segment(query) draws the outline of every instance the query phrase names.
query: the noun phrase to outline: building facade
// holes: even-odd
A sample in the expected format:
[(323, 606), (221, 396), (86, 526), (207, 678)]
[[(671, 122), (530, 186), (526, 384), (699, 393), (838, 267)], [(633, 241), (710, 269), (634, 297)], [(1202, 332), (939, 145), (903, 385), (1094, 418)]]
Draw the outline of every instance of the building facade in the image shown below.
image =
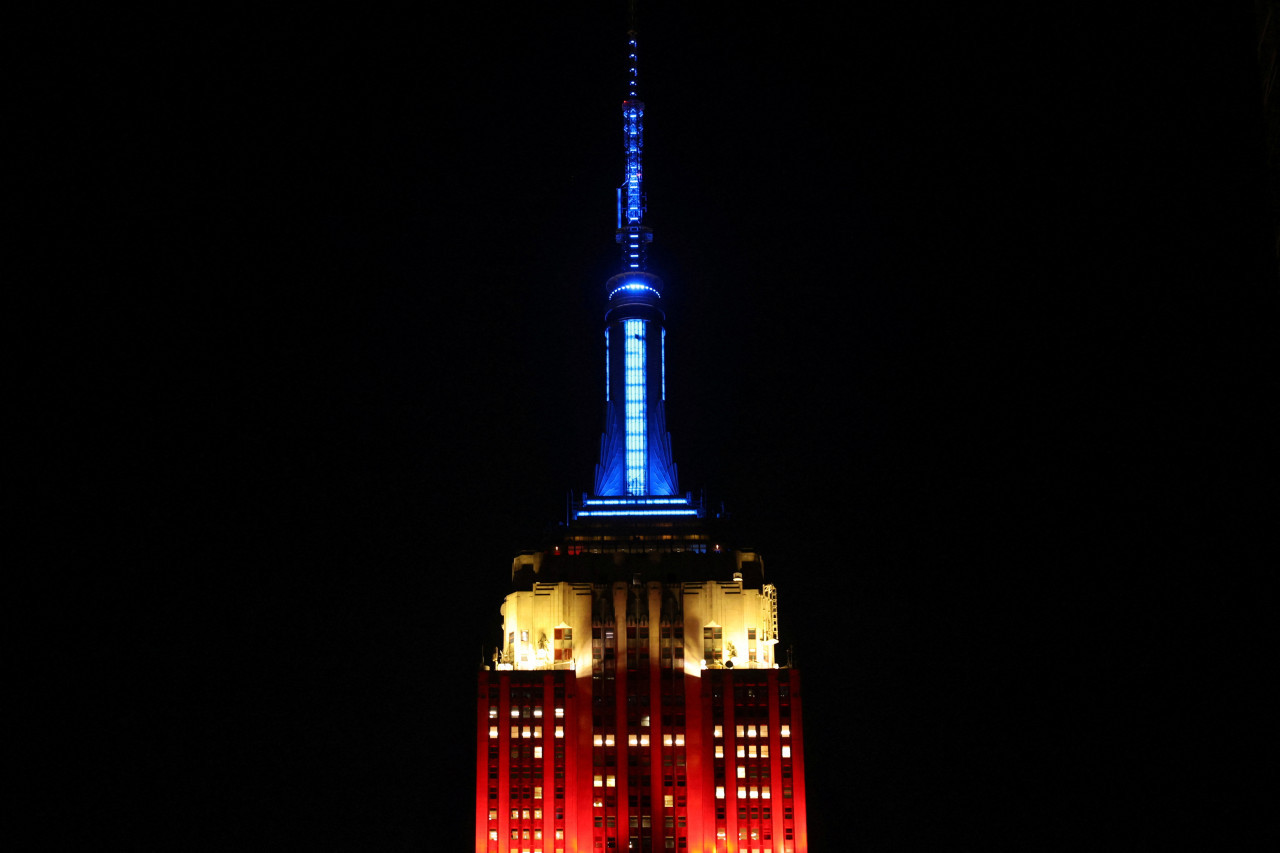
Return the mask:
[(540, 550), (521, 553), (512, 563), (512, 591), (502, 604), (502, 641), (477, 681), (476, 853), (586, 853), (592, 851), (695, 851), (699, 853), (802, 853), (807, 850), (800, 673), (778, 657), (777, 589), (765, 581), (762, 557), (736, 546), (726, 521), (689, 492), (681, 496), (665, 421), (666, 369), (662, 279), (648, 271), (642, 164), (644, 103), (638, 98), (635, 32), (628, 40), (629, 91), (623, 105), (626, 170), (618, 195), (617, 241), (622, 251), (621, 271), (606, 284), (605, 425), (593, 491), (573, 500), (565, 527)]

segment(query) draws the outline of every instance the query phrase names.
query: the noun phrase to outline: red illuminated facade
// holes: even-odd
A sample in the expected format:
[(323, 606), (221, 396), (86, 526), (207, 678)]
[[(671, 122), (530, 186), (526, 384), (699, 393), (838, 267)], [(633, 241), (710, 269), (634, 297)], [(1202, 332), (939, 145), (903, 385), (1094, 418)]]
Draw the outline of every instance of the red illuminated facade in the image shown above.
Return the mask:
[[(477, 698), (476, 853), (570, 853), (595, 850), (792, 853), (807, 850), (801, 681), (798, 670), (773, 662), (776, 591), (764, 579), (758, 554), (727, 549), (662, 551), (653, 536), (667, 524), (659, 518), (640, 528), (612, 527), (623, 550), (566, 554), (566, 545), (515, 559), (513, 591), (502, 608), (508, 645), (479, 676)], [(706, 580), (677, 580), (691, 571), (710, 576)]]

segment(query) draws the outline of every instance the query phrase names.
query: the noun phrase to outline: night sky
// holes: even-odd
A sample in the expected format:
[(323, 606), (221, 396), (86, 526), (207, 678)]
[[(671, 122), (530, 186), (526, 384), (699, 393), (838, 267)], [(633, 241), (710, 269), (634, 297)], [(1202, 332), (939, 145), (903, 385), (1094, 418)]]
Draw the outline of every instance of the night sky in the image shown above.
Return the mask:
[[(1263, 450), (1274, 441), (1275, 283), (1251, 12), (1087, 13), (1073, 7), (927, 11), (916, 4), (856, 4), (835, 16), (820, 7), (648, 3), (639, 21), (652, 269), (668, 283), (668, 424), (683, 485), (734, 513), (779, 590), (781, 633), (804, 669), (812, 850), (1128, 849), (1157, 833), (1188, 839), (1248, 838), (1240, 764), (1250, 756), (1262, 621), (1244, 607), (1275, 507), (1252, 493), (1276, 482)], [(474, 670), (495, 642), (512, 557), (563, 516), (566, 491), (590, 487), (602, 423), (602, 283), (615, 272), (614, 189), (622, 180), (623, 4), (564, 2), (423, 7), (406, 16), (364, 12), (48, 21), (62, 51), (24, 69), (23, 83), (58, 115), (31, 215), (50, 226), (39, 243), (39, 336), (34, 427), (53, 442), (32, 501), (61, 521), (41, 551), (59, 590), (46, 612), (48, 677), (69, 722), (54, 739), (92, 768), (55, 781), (38, 817), (55, 826), (70, 790), (88, 799), (79, 813), (131, 850), (468, 850), (473, 834)]]

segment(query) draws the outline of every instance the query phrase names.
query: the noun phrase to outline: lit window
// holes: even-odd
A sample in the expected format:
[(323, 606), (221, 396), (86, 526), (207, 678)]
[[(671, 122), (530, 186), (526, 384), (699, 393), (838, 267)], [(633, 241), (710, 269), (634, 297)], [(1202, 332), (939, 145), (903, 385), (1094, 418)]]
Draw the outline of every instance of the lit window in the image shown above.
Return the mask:
[(603, 787), (603, 776), (599, 774), (595, 774), (593, 778), (593, 787)]
[(489, 731), (489, 738), (498, 738), (498, 726), (490, 726)]
[(640, 737), (640, 745), (643, 747), (647, 747), (650, 745), (649, 738), (649, 734), (641, 734)]
[(715, 738), (719, 738), (723, 736), (723, 729), (721, 725), (714, 725), (713, 735)]
[(555, 832), (555, 838), (558, 840), (564, 840), (564, 829), (557, 829)]
[(563, 730), (563, 726), (556, 726), (555, 731), (555, 738), (563, 738), (564, 736)]
[(791, 749), (790, 745), (783, 745), (781, 749), (783, 758), (787, 758), (791, 757)]
[(511, 737), (514, 739), (519, 737), (519, 726), (511, 726)]
[(531, 738), (531, 731), (529, 726), (525, 726), (522, 730), (521, 736), (526, 739)]
[(519, 633), (521, 633), (521, 642), (528, 642), (529, 638), (529, 630), (523, 630)]
[(746, 769), (745, 765), (737, 765), (737, 778), (746, 778)]
[(498, 715), (498, 710), (496, 706), (490, 706), (489, 711), (489, 719), (496, 719)]
[(519, 809), (511, 809), (511, 817), (514, 821), (519, 819)]
[(615, 738), (613, 734), (605, 734), (604, 745), (607, 747), (611, 747), (615, 746)]
[(521, 817), (526, 820), (530, 819), (530, 810), (525, 808), (522, 812)]
[(664, 734), (663, 739), (663, 746), (672, 746), (672, 735), (668, 733), (669, 734)]
[(489, 820), (497, 820), (498, 816), (497, 809), (489, 809)]
[(533, 727), (534, 731), (534, 738), (542, 738), (542, 728), (539, 724)]
[(768, 744), (762, 744), (760, 747), (760, 758), (769, 758), (769, 748)]
[(555, 718), (563, 718), (564, 714), (564, 709), (561, 707), (557, 707), (555, 710)]
[(519, 718), (520, 714), (520, 710), (517, 706), (512, 706), (510, 713), (511, 718)]
[(533, 811), (533, 819), (538, 820), (542, 819), (542, 812), (541, 808), (534, 808)]
[(722, 744), (717, 744), (715, 747), (715, 758), (724, 758), (724, 748)]
[(744, 799), (747, 797), (746, 790), (745, 786), (739, 786), (737, 790), (737, 797), (740, 799)]
[(540, 706), (534, 706), (533, 711), (533, 717), (537, 718), (541, 718), (543, 716), (542, 707)]
[(782, 724), (780, 727), (780, 737), (790, 737), (790, 729), (789, 724)]
[(593, 740), (594, 746), (603, 746), (603, 736), (600, 734), (595, 734)]
[(498, 833), (496, 829), (489, 831), (489, 840), (493, 841), (497, 840)]
[(664, 797), (664, 808), (674, 808), (674, 796), (670, 794), (666, 794)]
[(752, 725), (747, 727), (747, 736), (753, 738), (757, 736), (756, 726)]
[(768, 728), (767, 724), (761, 724), (759, 728), (761, 738), (762, 737), (768, 737)]
[(628, 737), (628, 745), (634, 747), (638, 745), (638, 736), (635, 734), (630, 734)]
[(753, 744), (748, 746), (748, 756), (752, 758), (757, 757), (757, 746)]
[(685, 742), (684, 735), (682, 734), (675, 734), (675, 746), (684, 746)]
[(761, 785), (761, 799), (770, 799), (770, 790), (768, 785)]
[(534, 747), (533, 754), (534, 759), (541, 759), (543, 756), (542, 752), (543, 748), (539, 745)]
[(541, 786), (535, 786), (533, 789), (533, 799), (542, 799), (542, 790)]
[(737, 757), (745, 757), (745, 746), (739, 743), (736, 748), (736, 753)]
[(757, 799), (759, 795), (758, 788), (752, 787), (749, 792), (749, 799)]
[(606, 777), (606, 786), (611, 788), (616, 786), (615, 776), (611, 774)]
[(645, 715), (640, 718), (640, 727), (649, 727), (650, 723), (650, 719), (649, 715)]
[(724, 786), (717, 786), (715, 795), (717, 799), (725, 799), (725, 790)]
[(744, 726), (740, 724), (736, 726), (736, 736), (740, 738), (744, 736)]

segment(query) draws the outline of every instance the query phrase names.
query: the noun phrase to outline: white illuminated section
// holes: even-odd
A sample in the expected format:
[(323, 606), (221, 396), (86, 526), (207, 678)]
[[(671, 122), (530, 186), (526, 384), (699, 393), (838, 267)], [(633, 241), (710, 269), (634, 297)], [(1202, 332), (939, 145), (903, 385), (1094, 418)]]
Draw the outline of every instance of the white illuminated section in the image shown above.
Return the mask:
[[(606, 377), (606, 403), (610, 402), (609, 377), (610, 379), (609, 356), (609, 329), (605, 328), (605, 333), (606, 355), (605, 359)], [(664, 400), (665, 398), (665, 391), (664, 393)]]
[(623, 320), (624, 341), (625, 439), (626, 469), (626, 488), (629, 495), (645, 495), (647, 487), (647, 413), (646, 408), (645, 321), (638, 319)]
[(663, 327), (661, 338), (661, 372), (662, 398), (664, 402), (666, 398), (665, 369), (665, 345), (666, 331)]

